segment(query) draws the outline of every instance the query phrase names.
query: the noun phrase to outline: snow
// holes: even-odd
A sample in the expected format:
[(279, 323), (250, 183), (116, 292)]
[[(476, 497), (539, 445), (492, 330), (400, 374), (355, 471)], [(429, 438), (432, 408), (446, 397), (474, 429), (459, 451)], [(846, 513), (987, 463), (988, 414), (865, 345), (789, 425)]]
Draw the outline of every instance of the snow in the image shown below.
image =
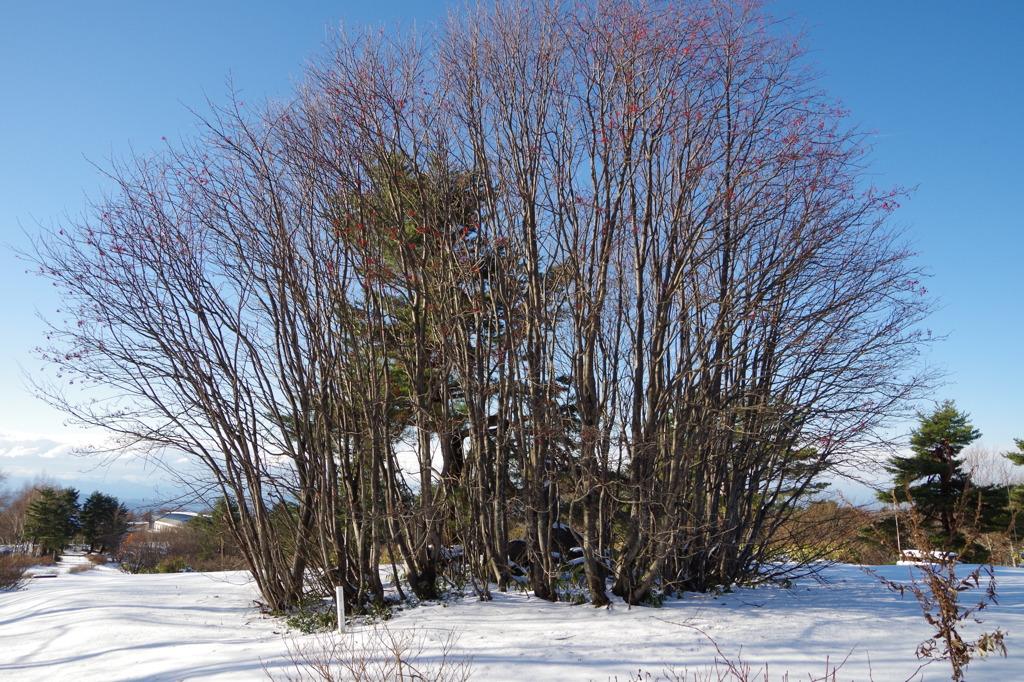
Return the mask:
[[(425, 660), (440, 654), (440, 644), (451, 631), (458, 637), (455, 654), (473, 656), (472, 679), (500, 682), (539, 680), (624, 681), (642, 671), (655, 680), (667, 669), (703, 671), (715, 660), (716, 649), (702, 631), (734, 662), (739, 658), (756, 670), (767, 667), (770, 680), (817, 678), (845, 659), (836, 680), (949, 680), (947, 663), (934, 662), (920, 670), (913, 651), (930, 633), (912, 596), (902, 599), (855, 566), (836, 566), (823, 571), (824, 583), (805, 578), (788, 588), (741, 589), (722, 595), (687, 595), (683, 600), (667, 600), (663, 608), (628, 608), (618, 601), (609, 609), (545, 602), (525, 593), (495, 593), (494, 602), (481, 603), (470, 598), (447, 604), (430, 604), (399, 612), (385, 626), (394, 631), (413, 631), (423, 640)], [(65, 562), (56, 578), (31, 580), (24, 590), (0, 593), (0, 680), (266, 680), (265, 668), (285, 672), (288, 647), (313, 642), (315, 638), (288, 631), (283, 622), (260, 614), (253, 601), (259, 597), (246, 573), (127, 575), (107, 565), (82, 573), (69, 573)], [(980, 612), (985, 624), (965, 629), (969, 634), (1000, 628), (1008, 633), (1009, 657), (974, 661), (968, 670), (968, 680), (1019, 680), (1020, 633), (1024, 632), (1024, 569), (997, 567), (999, 604)], [(885, 577), (906, 580), (914, 568), (890, 565), (876, 568)], [(371, 627), (353, 626), (346, 634), (327, 637), (366, 638)]]

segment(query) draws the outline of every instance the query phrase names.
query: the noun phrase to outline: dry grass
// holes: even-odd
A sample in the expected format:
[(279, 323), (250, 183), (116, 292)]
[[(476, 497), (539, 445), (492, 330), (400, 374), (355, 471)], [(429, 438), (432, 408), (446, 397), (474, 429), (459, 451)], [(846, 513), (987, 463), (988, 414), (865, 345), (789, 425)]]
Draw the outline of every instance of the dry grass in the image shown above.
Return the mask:
[(876, 520), (876, 513), (867, 509), (850, 506), (833, 501), (820, 501), (799, 509), (776, 531), (772, 539), (772, 547), (780, 553), (798, 561), (823, 560), (859, 564), (883, 564), (889, 561), (890, 555), (885, 549), (866, 541), (862, 535), (864, 528)]
[[(965, 625), (982, 623), (978, 613), (997, 601), (994, 568), (991, 564), (977, 567), (964, 577), (956, 576), (956, 561), (945, 563), (921, 562), (911, 570), (910, 582), (900, 582), (883, 577), (867, 569), (865, 571), (879, 580), (881, 584), (902, 597), (909, 593), (917, 600), (923, 616), (935, 634), (917, 647), (916, 654), (919, 659), (945, 660), (950, 664), (953, 682), (965, 680), (965, 670), (974, 658), (983, 658), (994, 653), (1006, 657), (1008, 653), (1004, 640), (1008, 633), (998, 628), (991, 632), (982, 633), (976, 641), (965, 641), (959, 630)], [(926, 556), (934, 556), (937, 552), (929, 534), (925, 519), (912, 502), (900, 511), (904, 528), (917, 549)], [(969, 538), (964, 544), (969, 545), (974, 538)], [(969, 525), (961, 523), (961, 528), (968, 529)]]
[(89, 563), (84, 563), (82, 564), (78, 564), (70, 568), (68, 572), (73, 574), (82, 573), (92, 570), (96, 565)]

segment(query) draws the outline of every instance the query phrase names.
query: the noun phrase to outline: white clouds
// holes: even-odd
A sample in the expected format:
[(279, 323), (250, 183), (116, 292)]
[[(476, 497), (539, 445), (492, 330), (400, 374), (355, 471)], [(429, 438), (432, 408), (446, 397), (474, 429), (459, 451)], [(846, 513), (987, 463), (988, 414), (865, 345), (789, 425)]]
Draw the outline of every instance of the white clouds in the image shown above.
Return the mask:
[(29, 456), (37, 453), (33, 448), (20, 445), (13, 445), (8, 447), (0, 447), (0, 458), (6, 457), (9, 458), (14, 458), (22, 456)]
[(37, 435), (0, 432), (0, 467), (12, 474), (17, 470), (45, 468), (65, 468), (62, 462), (72, 457), (78, 444)]
[(177, 489), (167, 483), (168, 476), (153, 460), (137, 453), (127, 453), (121, 456), (99, 453), (91, 454), (88, 450), (89, 442), (76, 434), (56, 435), (0, 430), (0, 471), (7, 474), (7, 487), (18, 487), (22, 484), (46, 481), (73, 487), (85, 494), (97, 490), (126, 499), (159, 499), (159, 490)]

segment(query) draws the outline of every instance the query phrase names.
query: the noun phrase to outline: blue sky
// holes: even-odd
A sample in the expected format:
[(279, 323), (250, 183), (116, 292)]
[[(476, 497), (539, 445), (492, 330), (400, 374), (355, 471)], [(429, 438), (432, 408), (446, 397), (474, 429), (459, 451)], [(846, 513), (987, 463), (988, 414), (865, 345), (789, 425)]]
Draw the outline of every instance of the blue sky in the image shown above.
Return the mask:
[[(896, 215), (934, 276), (926, 285), (943, 306), (929, 321), (930, 328), (949, 337), (930, 352), (930, 361), (948, 371), (948, 382), (934, 398), (954, 398), (983, 433), (982, 444), (1003, 451), (1024, 435), (1024, 288), (1022, 284), (1024, 160), (1024, 2), (967, 3), (942, 0), (778, 0), (770, 11), (808, 29), (809, 58), (823, 73), (822, 86), (845, 103), (863, 130), (874, 130), (873, 170), (878, 184), (918, 187)], [(194, 123), (188, 107), (203, 110), (207, 98), (223, 102), (229, 74), (248, 100), (287, 95), (306, 58), (318, 49), (328, 28), (343, 19), (353, 23), (427, 23), (443, 17), (445, 3), (435, 1), (374, 3), (314, 0), (292, 3), (231, 0), (107, 1), (101, 3), (65, 2), (9, 3), (0, 13), (0, 230), (3, 242), (18, 247), (37, 224), (81, 211), (85, 198), (105, 187), (100, 168), (109, 157), (159, 148), (162, 138), (189, 137)], [(0, 338), (0, 468), (21, 478), (44, 474), (88, 491), (99, 489), (125, 495), (130, 486), (152, 487), (164, 477), (139, 462), (120, 462), (108, 468), (65, 455), (70, 442), (97, 442), (102, 436), (65, 426), (63, 416), (37, 401), (23, 388), (22, 369), (36, 373), (40, 367), (30, 351), (42, 338), (36, 312), (50, 314), (59, 306), (44, 282), (24, 274), (26, 265), (0, 249), (0, 311), (5, 329)]]

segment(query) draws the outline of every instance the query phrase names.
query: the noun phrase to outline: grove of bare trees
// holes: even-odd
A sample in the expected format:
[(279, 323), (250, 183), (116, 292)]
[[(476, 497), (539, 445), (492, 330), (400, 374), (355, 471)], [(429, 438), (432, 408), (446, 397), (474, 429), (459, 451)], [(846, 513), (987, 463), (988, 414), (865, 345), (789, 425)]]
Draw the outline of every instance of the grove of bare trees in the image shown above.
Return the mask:
[[(869, 452), (929, 380), (915, 371), (928, 304), (913, 257), (887, 219), (901, 192), (869, 186), (865, 141), (801, 63), (801, 44), (755, 2), (605, 0), (577, 5), (525, 0), (454, 13), (443, 27), (421, 33), (339, 32), (309, 68), (293, 99), (258, 108), (229, 102), (202, 117), (203, 136), (111, 167), (111, 190), (82, 216), (41, 231), (31, 258), (64, 295), (65, 307), (42, 354), (57, 367), (45, 395), (84, 423), (106, 427), (122, 448), (182, 452), (203, 465), (214, 495), (238, 501), (238, 514), (225, 517), (268, 605), (282, 609), (308, 589), (342, 585), (356, 609), (386, 598), (378, 567), (394, 562), (417, 598), (438, 597), (446, 562), (459, 555), (480, 598), (520, 580), (544, 600), (563, 596), (566, 555), (556, 537), (566, 524), (578, 530), (585, 583), (593, 604), (607, 604), (609, 592), (642, 604), (654, 594), (767, 579), (782, 570), (771, 537), (824, 474)], [(526, 553), (511, 564), (506, 549), (519, 538)]]

